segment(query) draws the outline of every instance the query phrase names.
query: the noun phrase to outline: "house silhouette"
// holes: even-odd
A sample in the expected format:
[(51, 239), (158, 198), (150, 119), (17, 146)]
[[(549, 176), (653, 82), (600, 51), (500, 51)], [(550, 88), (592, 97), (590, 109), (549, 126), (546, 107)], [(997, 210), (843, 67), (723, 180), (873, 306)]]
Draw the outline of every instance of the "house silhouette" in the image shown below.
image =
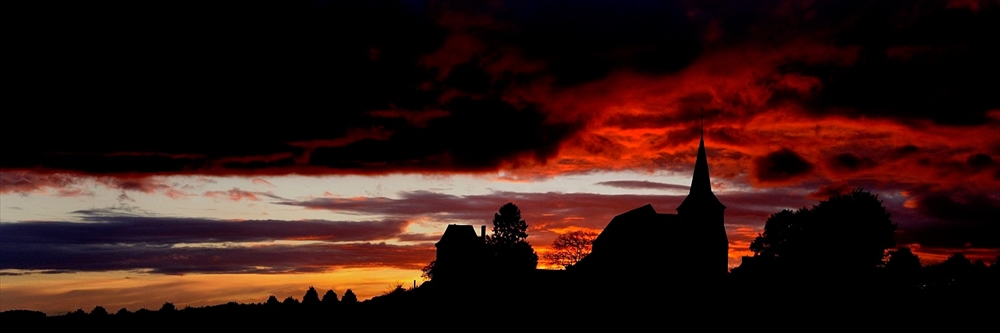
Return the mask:
[(476, 274), (480, 273), (485, 263), (486, 253), (485, 237), (486, 233), (486, 225), (481, 226), (481, 233), (477, 237), (473, 225), (463, 225), (449, 224), (441, 238), (436, 244), (436, 258), (434, 262), (434, 281), (459, 281), (474, 278)]

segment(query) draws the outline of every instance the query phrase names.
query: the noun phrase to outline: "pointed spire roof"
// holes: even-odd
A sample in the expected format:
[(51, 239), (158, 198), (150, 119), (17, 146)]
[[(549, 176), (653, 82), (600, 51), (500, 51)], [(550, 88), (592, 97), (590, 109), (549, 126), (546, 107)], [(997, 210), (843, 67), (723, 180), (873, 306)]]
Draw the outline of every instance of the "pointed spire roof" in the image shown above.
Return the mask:
[(712, 193), (707, 160), (707, 155), (704, 143), (703, 135), (700, 141), (692, 180), (689, 193), (704, 192)]
[(689, 194), (677, 209), (679, 212), (686, 209), (695, 207), (703, 209), (708, 208), (712, 209), (725, 208), (712, 191), (707, 160), (707, 155), (704, 142), (704, 130), (702, 124), (701, 134), (695, 167)]

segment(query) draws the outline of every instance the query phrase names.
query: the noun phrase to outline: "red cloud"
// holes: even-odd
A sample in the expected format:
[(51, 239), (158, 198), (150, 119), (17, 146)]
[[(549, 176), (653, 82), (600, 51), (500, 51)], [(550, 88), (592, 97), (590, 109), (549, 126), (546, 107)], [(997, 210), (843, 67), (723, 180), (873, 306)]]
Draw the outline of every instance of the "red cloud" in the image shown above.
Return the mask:
[(258, 201), (260, 200), (254, 192), (246, 191), (241, 190), (237, 188), (234, 188), (228, 191), (209, 191), (204, 194), (207, 197), (215, 199), (224, 198), (233, 201), (247, 200), (250, 201)]
[(52, 174), (44, 173), (21, 171), (16, 171), (6, 172), (0, 172), (0, 194), (17, 193), (25, 194), (34, 193), (41, 193), (50, 188), (57, 189), (60, 191), (69, 191), (59, 193), (73, 193), (81, 190), (73, 188), (82, 181), (76, 176), (68, 174), (62, 174), (56, 173)]
[(166, 190), (171, 188), (157, 179), (152, 177), (132, 176), (127, 176), (125, 177), (101, 177), (94, 179), (99, 183), (112, 189), (116, 189), (124, 191), (134, 191), (146, 193), (153, 193), (159, 190)]

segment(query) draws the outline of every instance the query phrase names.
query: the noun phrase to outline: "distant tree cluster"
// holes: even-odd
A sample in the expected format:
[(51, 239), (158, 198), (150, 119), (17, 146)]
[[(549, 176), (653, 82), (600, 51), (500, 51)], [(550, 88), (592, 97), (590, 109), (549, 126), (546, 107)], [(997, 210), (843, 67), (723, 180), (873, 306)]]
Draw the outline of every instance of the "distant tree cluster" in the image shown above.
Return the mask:
[(783, 285), (809, 283), (826, 288), (835, 288), (860, 282), (870, 287), (886, 287), (894, 291), (943, 290), (1000, 290), (1000, 255), (991, 267), (980, 261), (972, 262), (959, 252), (940, 263), (923, 266), (918, 256), (908, 247), (895, 248), (894, 233), (897, 225), (891, 222), (890, 215), (877, 196), (859, 188), (849, 193), (834, 196), (810, 208), (803, 208), (796, 211), (785, 210), (770, 216), (765, 223), (764, 231), (749, 244), (754, 257), (744, 258), (743, 264), (733, 270), (735, 277), (777, 282)]
[(357, 298), (351, 289), (347, 289), (342, 299), (338, 300), (338, 295), (331, 289), (327, 290), (321, 299), (317, 290), (312, 286), (310, 286), (303, 297), (301, 302), (290, 295), (282, 301), (280, 303), (274, 295), (270, 296), (265, 303), (266, 305), (275, 306), (281, 305), (286, 306), (296, 306), (301, 304), (304, 307), (314, 307), (323, 306), (328, 307), (340, 304), (346, 304), (357, 303)]

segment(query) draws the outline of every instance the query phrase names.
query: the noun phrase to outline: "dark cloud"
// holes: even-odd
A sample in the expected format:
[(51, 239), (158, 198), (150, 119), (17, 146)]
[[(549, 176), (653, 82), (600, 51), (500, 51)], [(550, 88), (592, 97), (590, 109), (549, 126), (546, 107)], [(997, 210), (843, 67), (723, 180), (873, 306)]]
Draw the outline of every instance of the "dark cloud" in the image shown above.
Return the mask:
[(942, 192), (924, 193), (914, 199), (916, 208), (923, 216), (933, 219), (900, 227), (907, 240), (931, 247), (948, 247), (952, 248), (971, 247), (1000, 249), (1000, 218), (1000, 200), (994, 195), (962, 191)]
[(350, 169), (371, 171), (452, 169), (482, 171), (495, 169), (502, 161), (516, 161), (520, 158), (544, 161), (556, 153), (559, 143), (575, 129), (568, 124), (548, 124), (543, 114), (530, 106), (518, 108), (499, 99), (481, 99), (457, 98), (442, 107), (451, 113), (447, 116), (428, 120), (425, 127), (402, 129), (396, 132), (387, 140), (365, 139), (342, 147), (317, 148), (311, 155), (310, 164), (342, 169)]
[(898, 147), (893, 150), (892, 155), (895, 158), (899, 158), (911, 155), (916, 153), (920, 151), (920, 148), (914, 145), (907, 145)]
[(814, 168), (813, 164), (807, 161), (790, 149), (786, 148), (782, 148), (765, 156), (754, 159), (754, 175), (758, 181), (765, 182), (780, 182), (788, 180), (811, 173)]
[(187, 243), (222, 243), (261, 242), (281, 240), (318, 240), (334, 242), (382, 240), (397, 237), (409, 223), (399, 220), (347, 222), (341, 221), (309, 220), (288, 221), (274, 220), (257, 220), (233, 221), (206, 219), (130, 216), (109, 216), (86, 211), (90, 215), (84, 216), (85, 223), (52, 221), (5, 223), (1, 225), (3, 246), (15, 246), (19, 244), (68, 245), (91, 244), (143, 244), (149, 246), (169, 246)]
[[(384, 240), (400, 237), (413, 241), (424, 240), (402, 232), (409, 223), (399, 220), (346, 222), (313, 220), (288, 221), (272, 220), (229, 221), (206, 219), (87, 215), (84, 223), (51, 221), (3, 223), (0, 227), (0, 269), (57, 271), (76, 271), (149, 270), (153, 272), (171, 274), (200, 273), (274, 273), (326, 271), (335, 266), (372, 266), (417, 269), (433, 258), (433, 248), (426, 244), (404, 246), (383, 244)], [(310, 241), (303, 244), (284, 244), (277, 241)]]
[(211, 247), (172, 247), (135, 244), (80, 244), (73, 246), (54, 246), (50, 244), (23, 244), (9, 245), (5, 242), (1, 269), (24, 270), (43, 270), (59, 272), (136, 270), (147, 270), (153, 273), (172, 274), (207, 273), (297, 273), (330, 271), (338, 267), (393, 267), (407, 269), (418, 269), (434, 258), (433, 246), (423, 245), (404, 246), (379, 243), (283, 245)]
[(872, 168), (878, 164), (870, 158), (861, 156), (851, 153), (843, 153), (833, 156), (829, 161), (829, 166), (834, 170), (840, 172), (852, 172)]
[[(816, 116), (836, 115), (889, 117), (915, 124), (927, 119), (946, 124), (970, 125), (991, 121), (987, 114), (1000, 108), (995, 85), (980, 84), (1000, 75), (1000, 45), (990, 32), (1000, 30), (1000, 6), (986, 2), (972, 9), (934, 0), (894, 3), (866, 0), (827, 2), (787, 2), (508, 1), (474, 4), (452, 1), (268, 1), (200, 3), (186, 1), (86, 3), (65, 1), (25, 4), (19, 19), (32, 23), (28, 32), (11, 37), (13, 95), (22, 100), (21, 124), (45, 124), (44, 132), (62, 140), (34, 140), (37, 134), (4, 131), (0, 137), (7, 145), (0, 169), (101, 174), (291, 174), (484, 171), (504, 166), (547, 162), (571, 141), (605, 147), (621, 147), (620, 142), (591, 142), (591, 116), (578, 116), (575, 109), (601, 106), (566, 107), (556, 96), (590, 97), (573, 90), (626, 74), (646, 80), (670, 79), (686, 87), (692, 82), (716, 82), (681, 94), (666, 105), (637, 100), (644, 110), (631, 114), (613, 114), (605, 125), (622, 129), (675, 127), (653, 149), (671, 148), (692, 141), (699, 110), (705, 107), (708, 119), (726, 119), (715, 115), (750, 115), (760, 108), (751, 100), (774, 100)], [(758, 66), (759, 75), (722, 84), (687, 71), (706, 59), (731, 59), (740, 66)], [(747, 49), (774, 53), (776, 58), (761, 66), (741, 62)], [(765, 90), (767, 96), (728, 95), (718, 89), (723, 84)], [(720, 142), (747, 146), (747, 138), (737, 130), (718, 131)], [(617, 91), (609, 100), (632, 100), (643, 93)], [(356, 138), (357, 131), (380, 132), (379, 136)], [(761, 180), (787, 175), (763, 172)], [(842, 160), (835, 164), (850, 169), (853, 162)], [(227, 117), (213, 117), (212, 112), (226, 112)]]
[(966, 163), (976, 171), (988, 168), (997, 165), (994, 161), (991, 156), (984, 154), (980, 153), (969, 156)]
[[(525, 157), (544, 160), (553, 154), (561, 140), (574, 131), (572, 124), (547, 123), (545, 114), (530, 105), (514, 105), (500, 99), (505, 85), (483, 70), (483, 63), (472, 60), (452, 70), (448, 77), (437, 79), (437, 69), (423, 65), (423, 58), (441, 48), (449, 30), (435, 21), (436, 8), (424, 3), (381, 1), (293, 2), (263, 1), (248, 3), (207, 4), (142, 2), (114, 8), (113, 12), (98, 4), (59, 3), (31, 9), (27, 14), (41, 28), (12, 55), (20, 60), (19, 93), (41, 112), (24, 112), (26, 123), (46, 122), (46, 131), (71, 140), (19, 140), (17, 133), (4, 132), (4, 142), (21, 142), (6, 150), (0, 168), (69, 170), (98, 174), (151, 174), (184, 173), (219, 174), (381, 172), (409, 169), (415, 171), (496, 169), (500, 163)], [(393, 134), (387, 140), (367, 139), (347, 145), (310, 150), (327, 142), (350, 137), (352, 131), (374, 129)], [(402, 118), (378, 116), (384, 110), (440, 114), (425, 127)], [(118, 112), (67, 114), (50, 120), (46, 110), (95, 109)], [(142, 122), (116, 116), (140, 111), (147, 115)], [(241, 112), (231, 117), (204, 116), (215, 111)], [(257, 119), (249, 114), (274, 115)]]
[(503, 5), (504, 9), (493, 16), (504, 24), (508, 24), (512, 28), (489, 33), (488, 42), (510, 44), (521, 49), (526, 58), (547, 64), (546, 73), (554, 77), (558, 85), (567, 86), (601, 79), (614, 70), (628, 69), (640, 72), (659, 73), (675, 72), (685, 67), (701, 53), (700, 30), (691, 20), (685, 7), (669, 1), (657, 2), (578, 1), (572, 2), (506, 1)]
[(822, 88), (808, 96), (799, 96), (808, 101), (809, 109), (826, 114), (837, 113), (855, 116), (883, 116), (904, 119), (928, 119), (945, 124), (977, 124), (988, 120), (987, 113), (1000, 107), (1000, 101), (991, 97), (1000, 92), (995, 85), (980, 84), (1000, 75), (1000, 65), (994, 59), (1000, 58), (1000, 44), (992, 32), (1000, 29), (1000, 7), (995, 3), (986, 4), (974, 11), (967, 8), (948, 8), (946, 1), (927, 0), (908, 2), (855, 1), (819, 2), (805, 9), (814, 16), (795, 27), (796, 34), (809, 34), (839, 48), (854, 50), (855, 58), (848, 62), (836, 61), (791, 60), (781, 67), (781, 73), (792, 73), (820, 79)]
[(600, 185), (628, 189), (644, 189), (667, 190), (678, 190), (685, 191), (689, 190), (689, 186), (664, 183), (647, 181), (631, 181), (624, 180), (620, 181), (606, 181), (595, 183)]

